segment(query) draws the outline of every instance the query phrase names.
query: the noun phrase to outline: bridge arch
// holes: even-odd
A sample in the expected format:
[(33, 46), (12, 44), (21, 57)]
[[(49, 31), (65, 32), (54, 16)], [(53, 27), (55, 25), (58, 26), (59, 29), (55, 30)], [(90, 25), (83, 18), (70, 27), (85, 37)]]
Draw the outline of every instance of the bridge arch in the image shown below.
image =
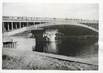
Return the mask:
[(38, 25), (39, 28), (43, 28), (55, 26), (65, 26), (63, 25), (68, 26), (77, 26), (85, 28), (95, 32), (98, 33), (98, 29), (92, 27), (87, 25), (81, 24), (77, 23), (79, 24), (75, 23), (69, 23), (71, 24), (65, 23), (59, 23), (61, 24), (55, 23), (50, 24), (52, 23), (48, 24), (44, 24)]
[(21, 33), (26, 31), (37, 30), (42, 30), (46, 28), (48, 28), (48, 29), (52, 27), (58, 28), (55, 26), (75, 26), (82, 27), (95, 32), (96, 33), (98, 33), (98, 29), (92, 27), (84, 24), (76, 23), (60, 23), (62, 22), (58, 23), (50, 23), (52, 22), (48, 23), (36, 25), (33, 25), (29, 27), (25, 27), (15, 30), (9, 32), (5, 32), (4, 35), (9, 35), (7, 36), (18, 34), (16, 33)]

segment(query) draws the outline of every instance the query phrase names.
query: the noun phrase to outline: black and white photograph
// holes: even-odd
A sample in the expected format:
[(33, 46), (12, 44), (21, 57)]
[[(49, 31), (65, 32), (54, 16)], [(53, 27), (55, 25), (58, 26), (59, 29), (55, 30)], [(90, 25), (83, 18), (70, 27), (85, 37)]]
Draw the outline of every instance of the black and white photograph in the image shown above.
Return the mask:
[(2, 5), (2, 70), (53, 70), (74, 71), (88, 71), (92, 70), (94, 71), (98, 71), (99, 67), (98, 59), (99, 53), (99, 46), (98, 42), (99, 36), (99, 4), (97, 3), (25, 3), (7, 2), (3, 2)]

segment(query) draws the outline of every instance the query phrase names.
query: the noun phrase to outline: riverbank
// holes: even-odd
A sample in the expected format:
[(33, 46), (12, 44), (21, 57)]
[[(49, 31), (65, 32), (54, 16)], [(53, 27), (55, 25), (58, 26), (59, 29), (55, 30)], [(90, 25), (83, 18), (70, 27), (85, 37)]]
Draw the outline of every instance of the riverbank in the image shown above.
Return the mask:
[(96, 65), (89, 64), (77, 62), (78, 61), (67, 60), (69, 61), (65, 60), (52, 57), (47, 56), (49, 55), (49, 53), (46, 57), (46, 55), (44, 55), (41, 53), (40, 52), (26, 51), (15, 50), (14, 48), (14, 50), (12, 49), (13, 50), (7, 49), (3, 49), (3, 53), (2, 68), (5, 69), (11, 69), (16, 70), (14, 69), (19, 70), (98, 70), (98, 66)]

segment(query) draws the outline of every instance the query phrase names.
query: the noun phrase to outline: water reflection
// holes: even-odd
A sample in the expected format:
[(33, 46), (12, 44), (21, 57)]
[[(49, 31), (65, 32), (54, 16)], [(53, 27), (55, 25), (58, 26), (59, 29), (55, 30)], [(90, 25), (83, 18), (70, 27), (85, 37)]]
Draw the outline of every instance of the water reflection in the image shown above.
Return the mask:
[(44, 41), (40, 41), (38, 42), (40, 43), (36, 42), (35, 51), (43, 52), (50, 53), (57, 53), (58, 51), (57, 46), (57, 42), (56, 41), (48, 42)]
[(46, 48), (45, 52), (52, 53), (57, 53), (58, 51), (57, 47), (57, 43), (54, 41), (55, 42), (51, 42), (47, 43), (47, 44), (44, 49)]
[(36, 44), (35, 50), (41, 52), (51, 53), (63, 55), (70, 56), (76, 56), (74, 57), (78, 56), (81, 57), (79, 56), (84, 57), (85, 57), (89, 55), (90, 56), (92, 56), (98, 53), (98, 45), (94, 43), (98, 42), (97, 41), (97, 38), (95, 36), (91, 37), (83, 37), (81, 38), (77, 36), (73, 37), (63, 37), (55, 41), (50, 42), (44, 41), (37, 41)]

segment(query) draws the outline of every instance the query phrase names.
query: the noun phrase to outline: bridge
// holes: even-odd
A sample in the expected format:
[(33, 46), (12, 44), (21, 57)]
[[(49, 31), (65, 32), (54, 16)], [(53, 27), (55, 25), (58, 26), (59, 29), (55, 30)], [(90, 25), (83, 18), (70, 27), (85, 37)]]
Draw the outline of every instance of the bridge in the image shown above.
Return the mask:
[(56, 35), (56, 34), (61, 33), (66, 35), (63, 36), (70, 36), (74, 35), (75, 36), (79, 35), (79, 37), (84, 35), (88, 35), (92, 36), (93, 35), (97, 36), (98, 32), (98, 22), (96, 21), (92, 21), (80, 20), (66, 19), (62, 19), (46, 18), (34, 18), (30, 17), (32, 18), (28, 17), (30, 18), (26, 17), (27, 18), (21, 17), (12, 17), (4, 16), (3, 19), (2, 26), (3, 38), (6, 42), (8, 38), (6, 39), (5, 37), (15, 36), (16, 35), (25, 33), (23, 32), (28, 32), (32, 34), (28, 37), (32, 37), (36, 38), (36, 43), (38, 43), (39, 45), (40, 41), (42, 41), (45, 39), (43, 38), (47, 38), (44, 40), (53, 41), (55, 41)]
[(7, 17), (3, 17), (3, 27), (2, 25), (3, 31), (3, 35), (8, 36), (10, 36), (20, 33), (27, 31), (36, 30), (44, 30), (48, 28), (49, 29), (55, 29), (53, 28), (58, 29), (60, 29), (57, 27), (63, 27), (64, 26), (68, 27), (75, 26), (84, 28), (98, 33), (98, 23), (97, 22), (93, 22), (92, 20), (92, 22), (88, 21), (88, 22), (82, 20), (82, 21), (75, 20), (71, 20), (57, 19), (44, 19), (46, 18), (42, 19), (39, 19), (35, 18), (35, 20), (25, 19), (26, 20), (22, 19), (21, 20), (19, 19), (15, 19), (12, 17), (13, 18)]

